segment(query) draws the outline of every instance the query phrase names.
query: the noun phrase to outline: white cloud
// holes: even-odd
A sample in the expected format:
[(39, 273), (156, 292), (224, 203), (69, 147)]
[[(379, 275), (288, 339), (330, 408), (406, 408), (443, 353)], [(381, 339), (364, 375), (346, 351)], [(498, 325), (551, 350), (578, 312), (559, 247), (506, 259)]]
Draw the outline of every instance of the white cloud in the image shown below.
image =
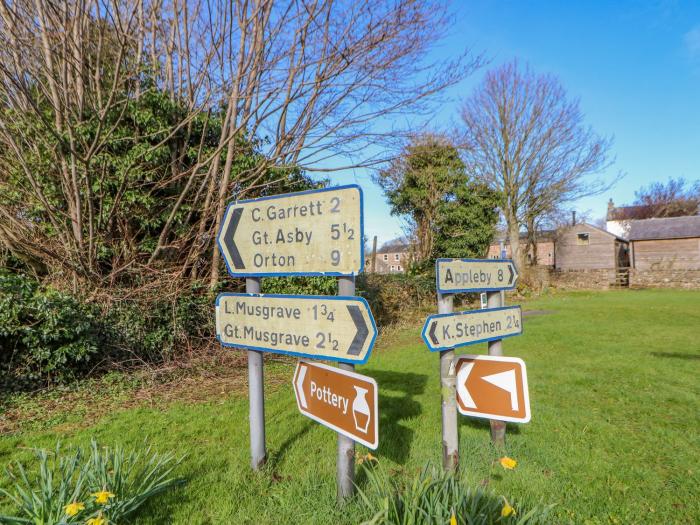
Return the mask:
[(697, 25), (689, 31), (684, 35), (684, 42), (687, 49), (691, 56), (700, 58), (700, 25)]

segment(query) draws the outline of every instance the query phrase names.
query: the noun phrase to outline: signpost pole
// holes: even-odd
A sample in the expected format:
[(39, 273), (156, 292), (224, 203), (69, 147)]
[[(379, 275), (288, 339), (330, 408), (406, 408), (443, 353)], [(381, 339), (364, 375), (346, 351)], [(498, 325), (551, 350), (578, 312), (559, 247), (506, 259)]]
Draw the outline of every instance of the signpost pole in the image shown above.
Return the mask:
[[(505, 443), (505, 439), (506, 425), (505, 421), (495, 420), (490, 420), (490, 427), (491, 439), (494, 444), (498, 446), (503, 446)], [(503, 306), (501, 296), (504, 292), (487, 292), (487, 308), (497, 308)], [(488, 352), (490, 356), (503, 356), (502, 343), (502, 339), (488, 342)]]
[[(445, 470), (456, 470), (459, 462), (458, 429), (458, 424), (456, 400), (456, 377), (453, 364), (454, 358), (454, 348), (440, 352), (440, 372), (442, 419), (442, 436), (443, 466)], [(453, 294), (442, 294), (438, 292), (438, 314), (453, 313)]]
[[(507, 254), (505, 246), (505, 241), (501, 240), (499, 244), (500, 259), (505, 259), (507, 258)], [(502, 290), (500, 293), (501, 301), (501, 306), (505, 306), (505, 291)]]
[[(337, 436), (337, 498), (340, 503), (353, 496), (354, 491), (355, 461), (355, 442), (350, 438), (338, 433)], [(343, 296), (355, 296), (355, 280), (354, 276), (338, 277), (338, 295)], [(355, 368), (353, 364), (345, 363), (339, 363), (339, 368), (348, 371), (354, 371)]]
[[(258, 470), (264, 465), (267, 456), (266, 449), (264, 403), (263, 352), (255, 350), (248, 350), (249, 408), (250, 441), (251, 459), (251, 466), (253, 470)], [(246, 293), (260, 293), (260, 278), (246, 278)]]

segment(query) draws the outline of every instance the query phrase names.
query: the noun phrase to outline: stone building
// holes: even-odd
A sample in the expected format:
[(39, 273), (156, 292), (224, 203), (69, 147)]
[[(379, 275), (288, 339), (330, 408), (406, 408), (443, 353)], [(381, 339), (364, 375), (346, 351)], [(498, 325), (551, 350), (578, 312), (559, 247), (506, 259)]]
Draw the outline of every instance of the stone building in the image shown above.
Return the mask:
[[(391, 241), (377, 250), (375, 272), (381, 274), (398, 273), (402, 273), (406, 271), (410, 264), (412, 256), (411, 248), (408, 243)], [(373, 270), (372, 263), (372, 255), (370, 252), (366, 265), (366, 271), (370, 272)]]
[[(555, 244), (557, 232), (553, 230), (544, 230), (539, 233), (537, 239), (537, 243), (536, 265), (553, 268), (555, 263)], [(501, 235), (489, 246), (487, 258), (492, 259), (496, 259), (500, 258), (500, 243), (503, 241), (506, 253), (506, 258), (512, 258), (512, 252), (510, 244), (505, 236)], [(529, 264), (533, 264), (535, 257), (532, 249), (528, 249), (526, 259)], [(520, 243), (522, 249), (527, 245), (527, 235), (523, 232), (520, 236)]]

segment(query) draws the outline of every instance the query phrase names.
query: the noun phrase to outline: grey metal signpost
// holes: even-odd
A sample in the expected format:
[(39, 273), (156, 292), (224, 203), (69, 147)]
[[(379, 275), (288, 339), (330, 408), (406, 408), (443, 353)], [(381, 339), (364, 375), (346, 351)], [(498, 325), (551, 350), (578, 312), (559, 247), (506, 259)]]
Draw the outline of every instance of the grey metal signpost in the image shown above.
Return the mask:
[[(436, 264), (438, 314), (429, 316), (423, 328), (422, 336), (430, 351), (440, 351), (440, 379), (441, 393), (443, 466), (447, 470), (457, 469), (459, 462), (457, 411), (457, 374), (454, 348), (488, 341), (489, 355), (502, 355), (502, 338), (520, 334), (522, 325), (521, 312), (519, 307), (503, 308), (501, 297), (505, 290), (514, 289), (518, 276), (512, 261), (499, 259), (437, 259)], [(465, 292), (486, 292), (487, 300), (486, 308), (481, 310), (453, 313), (453, 294)], [(491, 420), (491, 439), (497, 444), (503, 444), (505, 432), (505, 422)]]
[[(251, 464), (252, 470), (259, 470), (264, 464), (267, 459), (265, 429), (263, 351), (255, 350), (248, 350), (249, 402), (249, 417)], [(260, 293), (261, 285), (259, 278), (246, 278), (246, 293)]]
[[(490, 420), (490, 430), (492, 442), (498, 446), (503, 446), (505, 443), (505, 437), (506, 425), (505, 421), (494, 420)], [(502, 304), (502, 296), (504, 292), (501, 291), (497, 292), (487, 292), (487, 308), (498, 308), (505, 305)], [(503, 356), (502, 345), (502, 339), (498, 339), (493, 341), (488, 342), (488, 352), (490, 356)]]
[[(456, 377), (453, 364), (455, 353), (453, 348), (440, 351), (441, 410), (442, 414), (442, 458), (444, 470), (456, 470), (459, 464), (458, 429), (458, 421), (456, 399)], [(453, 312), (453, 295), (438, 293), (438, 314), (448, 314)]]
[[(342, 502), (353, 495), (354, 491), (355, 457), (355, 442), (350, 438), (338, 433), (337, 436), (337, 495), (338, 501)], [(343, 296), (351, 296), (355, 295), (355, 280), (354, 276), (338, 278), (338, 295)], [(345, 363), (339, 363), (339, 368), (350, 371), (354, 371), (355, 367), (353, 364)]]
[[(216, 303), (217, 336), (224, 346), (246, 349), (248, 353), (251, 467), (259, 470), (266, 460), (263, 367), (263, 351), (274, 352), (309, 358), (337, 360), (341, 370), (352, 371), (355, 363), (364, 363), (369, 356), (377, 335), (376, 326), (366, 301), (355, 296), (355, 277), (364, 267), (363, 239), (362, 192), (357, 184), (233, 202), (227, 208), (217, 241), (230, 276), (246, 278), (246, 294), (220, 294)], [(338, 277), (338, 296), (333, 298), (333, 306), (325, 296), (260, 295), (260, 277), (286, 275), (330, 275)], [(345, 500), (354, 493), (355, 444), (352, 439), (338, 432), (337, 482), (339, 501)]]

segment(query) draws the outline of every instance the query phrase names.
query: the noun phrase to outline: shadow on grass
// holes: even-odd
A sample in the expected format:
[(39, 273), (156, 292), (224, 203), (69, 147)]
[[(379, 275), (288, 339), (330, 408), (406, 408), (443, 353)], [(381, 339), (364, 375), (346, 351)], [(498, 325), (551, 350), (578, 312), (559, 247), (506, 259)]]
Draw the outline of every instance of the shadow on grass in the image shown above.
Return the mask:
[(276, 449), (268, 450), (268, 455), (266, 463), (266, 468), (272, 472), (276, 471), (277, 468), (290, 448), (294, 445), (294, 443), (311, 430), (316, 423), (311, 421), (307, 421), (302, 428), (290, 436)]
[(690, 354), (675, 352), (650, 352), (651, 355), (655, 357), (670, 358), (689, 360), (700, 360), (700, 354)]
[(407, 461), (414, 436), (414, 431), (400, 423), (401, 421), (417, 417), (423, 412), (420, 404), (413, 396), (423, 394), (429, 377), (425, 374), (379, 370), (366, 370), (365, 372), (376, 380), (379, 386), (380, 442), (378, 453), (387, 457), (399, 464), (403, 464)]
[[(476, 429), (484, 430), (486, 433), (490, 432), (490, 424), (488, 419), (479, 418), (460, 415), (459, 416), (459, 426), (467, 426)], [(521, 434), (520, 425), (513, 423), (506, 423), (506, 441), (508, 434)]]

